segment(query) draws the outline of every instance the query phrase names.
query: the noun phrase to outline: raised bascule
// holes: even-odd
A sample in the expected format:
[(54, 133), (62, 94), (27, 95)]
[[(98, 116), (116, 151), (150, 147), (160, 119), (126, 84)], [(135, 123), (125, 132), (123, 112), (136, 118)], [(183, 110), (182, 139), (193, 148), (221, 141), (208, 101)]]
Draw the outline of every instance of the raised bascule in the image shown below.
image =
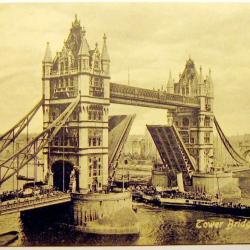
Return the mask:
[[(183, 179), (184, 189), (199, 192), (217, 193), (218, 183), (220, 184), (220, 191), (226, 195), (239, 190), (230, 173), (225, 171), (216, 171), (213, 161), (213, 125), (214, 122), (222, 141), (232, 157), (240, 166), (249, 164), (244, 158), (236, 152), (226, 138), (214, 116), (213, 109), (213, 84), (211, 72), (204, 79), (201, 67), (198, 73), (192, 59), (188, 59), (184, 70), (177, 83), (170, 76), (165, 90), (154, 90), (141, 88), (110, 82), (110, 66), (111, 62), (108, 51), (107, 38), (104, 33), (101, 50), (97, 43), (93, 49), (89, 47), (85, 30), (76, 17), (61, 51), (53, 58), (48, 42), (42, 65), (42, 79), (43, 93), (42, 100), (12, 128), (0, 137), (0, 154), (14, 143), (16, 139), (28, 126), (37, 111), (41, 106), (43, 110), (43, 132), (31, 140), (27, 140), (27, 145), (16, 151), (9, 157), (0, 163), (1, 171), (0, 185), (11, 179), (16, 177), (27, 164), (36, 158), (39, 152), (43, 152), (45, 174), (44, 181), (64, 193), (63, 199), (67, 202), (72, 199), (75, 225), (78, 229), (86, 232), (119, 234), (126, 233), (138, 233), (138, 226), (135, 219), (133, 224), (127, 222), (126, 218), (133, 218), (131, 194), (127, 192), (114, 193), (112, 189), (115, 172), (123, 146), (127, 138), (134, 119), (136, 115), (129, 115), (109, 116), (110, 103), (162, 109), (167, 110), (166, 125), (146, 125), (161, 156), (161, 173), (157, 175), (166, 178), (166, 183), (174, 183), (180, 181), (180, 172)], [(55, 204), (57, 200), (43, 201), (45, 205)], [(11, 212), (11, 208), (5, 207), (0, 214)], [(117, 219), (120, 214), (125, 214), (123, 223)], [(14, 211), (23, 211), (21, 207), (15, 207)], [(70, 189), (72, 194), (64, 195)], [(106, 224), (107, 218), (112, 222)], [(26, 211), (30, 205), (26, 204)]]

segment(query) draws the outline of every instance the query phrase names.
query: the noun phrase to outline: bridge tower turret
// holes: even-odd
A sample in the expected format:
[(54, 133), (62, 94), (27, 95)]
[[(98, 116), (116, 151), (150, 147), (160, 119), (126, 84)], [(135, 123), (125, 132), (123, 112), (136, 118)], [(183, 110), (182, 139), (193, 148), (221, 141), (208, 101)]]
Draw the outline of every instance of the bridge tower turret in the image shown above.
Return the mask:
[(90, 49), (85, 35), (86, 33), (85, 29), (83, 29), (81, 36), (81, 43), (78, 55), (78, 71), (81, 72), (88, 72), (89, 68), (90, 53)]
[(70, 188), (70, 174), (76, 173), (74, 178), (77, 179), (76, 190), (83, 193), (98, 191), (104, 189), (108, 184), (108, 124), (110, 76), (110, 60), (107, 47), (106, 36), (104, 38), (102, 53), (100, 54), (97, 43), (94, 49), (91, 49), (88, 43), (85, 30), (76, 16), (67, 39), (65, 40), (62, 51), (57, 53), (53, 61), (52, 60), (49, 48), (47, 48), (44, 63), (45, 69), (43, 79), (44, 90), (46, 102), (44, 112), (44, 127), (57, 118), (74, 99), (80, 93), (80, 102), (77, 109), (73, 113), (64, 127), (59, 132), (54, 140), (44, 150), (44, 162), (47, 167), (49, 175), (48, 180), (59, 188), (66, 190)]
[(102, 69), (103, 73), (107, 75), (108, 76), (110, 72), (109, 73), (110, 69), (110, 59), (107, 47), (106, 41), (107, 39), (106, 34), (104, 34), (103, 39), (103, 44), (101, 57)]
[(49, 99), (50, 97), (49, 86), (51, 69), (52, 65), (52, 56), (50, 46), (48, 41), (47, 44), (44, 57), (42, 63), (42, 75), (43, 95), (44, 99)]
[(174, 83), (171, 72), (170, 70), (169, 75), (169, 76), (167, 84), (167, 92), (173, 94), (174, 92)]
[(200, 79), (198, 95), (197, 96), (200, 101), (200, 109), (198, 113), (198, 140), (199, 144), (198, 153), (199, 157), (198, 160), (199, 172), (204, 173), (209, 172), (213, 164), (213, 92), (211, 92), (210, 86), (212, 86), (211, 70), (209, 70), (209, 76), (207, 76), (205, 80), (203, 80), (202, 69), (200, 69)]
[(211, 70), (208, 77), (204, 80), (202, 71), (202, 67), (198, 72), (192, 59), (190, 57), (186, 64), (183, 73), (181, 74), (177, 83), (174, 83), (174, 94), (182, 95), (184, 98), (189, 97), (198, 99), (200, 104), (200, 109), (194, 109), (178, 107), (173, 111), (168, 111), (168, 120), (172, 120), (179, 132), (190, 154), (195, 160), (198, 167), (197, 172), (205, 173), (210, 170), (212, 164), (213, 154), (213, 100), (212, 83)]
[[(48, 41), (47, 44), (44, 56), (42, 63), (42, 86), (43, 106), (43, 129), (44, 129), (48, 126), (49, 122), (49, 110), (50, 90), (50, 79), (52, 67), (52, 55), (49, 43)], [(44, 168), (47, 169), (48, 169), (48, 162), (47, 157), (45, 154), (47, 151), (47, 149), (43, 149), (44, 157)]]

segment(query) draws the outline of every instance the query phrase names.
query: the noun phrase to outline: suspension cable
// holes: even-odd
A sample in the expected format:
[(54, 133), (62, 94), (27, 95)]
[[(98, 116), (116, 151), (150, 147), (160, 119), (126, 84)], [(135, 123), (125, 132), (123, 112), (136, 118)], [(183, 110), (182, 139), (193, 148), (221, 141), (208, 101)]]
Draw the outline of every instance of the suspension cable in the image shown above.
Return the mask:
[(222, 142), (230, 155), (236, 162), (242, 165), (243, 164), (248, 163), (248, 161), (239, 154), (233, 147), (224, 134), (215, 117), (214, 118), (214, 123), (218, 133), (220, 137)]

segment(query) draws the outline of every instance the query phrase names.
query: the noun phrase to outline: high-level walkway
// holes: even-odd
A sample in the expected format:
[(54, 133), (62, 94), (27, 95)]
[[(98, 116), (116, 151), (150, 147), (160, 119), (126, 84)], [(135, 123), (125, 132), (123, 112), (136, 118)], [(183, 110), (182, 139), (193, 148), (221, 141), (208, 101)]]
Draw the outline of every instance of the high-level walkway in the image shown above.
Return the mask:
[(165, 91), (147, 89), (126, 85), (114, 83), (110, 83), (110, 99), (111, 103), (123, 104), (130, 105), (146, 107), (157, 108), (162, 109), (171, 108), (176, 108), (177, 106), (181, 107), (196, 108), (200, 107), (198, 98), (184, 96), (173, 94), (168, 93)]

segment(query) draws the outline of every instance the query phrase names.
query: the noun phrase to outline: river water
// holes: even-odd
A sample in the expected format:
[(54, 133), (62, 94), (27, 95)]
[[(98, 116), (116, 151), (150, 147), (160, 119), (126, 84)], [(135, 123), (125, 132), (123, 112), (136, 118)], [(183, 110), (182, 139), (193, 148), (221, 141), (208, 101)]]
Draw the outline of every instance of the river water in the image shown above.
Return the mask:
[[(51, 218), (45, 215), (31, 220), (22, 220), (17, 214), (0, 216), (0, 233), (11, 230), (16, 230), (20, 232), (18, 240), (11, 245), (16, 246), (56, 246), (87, 245), (91, 246), (110, 245), (165, 245), (188, 244), (218, 244), (241, 243), (250, 243), (250, 227), (229, 227), (230, 223), (245, 219), (243, 218), (234, 218), (227, 215), (220, 215), (208, 212), (199, 211), (181, 210), (165, 209), (140, 203), (133, 204), (138, 208), (137, 213), (138, 220), (141, 226), (141, 230), (140, 235), (135, 237), (129, 236), (104, 236), (88, 235), (80, 233), (66, 227), (60, 223), (61, 219), (55, 217)], [(250, 204), (250, 172), (238, 173), (240, 186), (242, 190), (242, 197), (241, 202)], [(207, 222), (222, 222), (222, 228), (196, 228), (197, 220), (203, 220)], [(62, 214), (66, 221), (67, 214)]]

